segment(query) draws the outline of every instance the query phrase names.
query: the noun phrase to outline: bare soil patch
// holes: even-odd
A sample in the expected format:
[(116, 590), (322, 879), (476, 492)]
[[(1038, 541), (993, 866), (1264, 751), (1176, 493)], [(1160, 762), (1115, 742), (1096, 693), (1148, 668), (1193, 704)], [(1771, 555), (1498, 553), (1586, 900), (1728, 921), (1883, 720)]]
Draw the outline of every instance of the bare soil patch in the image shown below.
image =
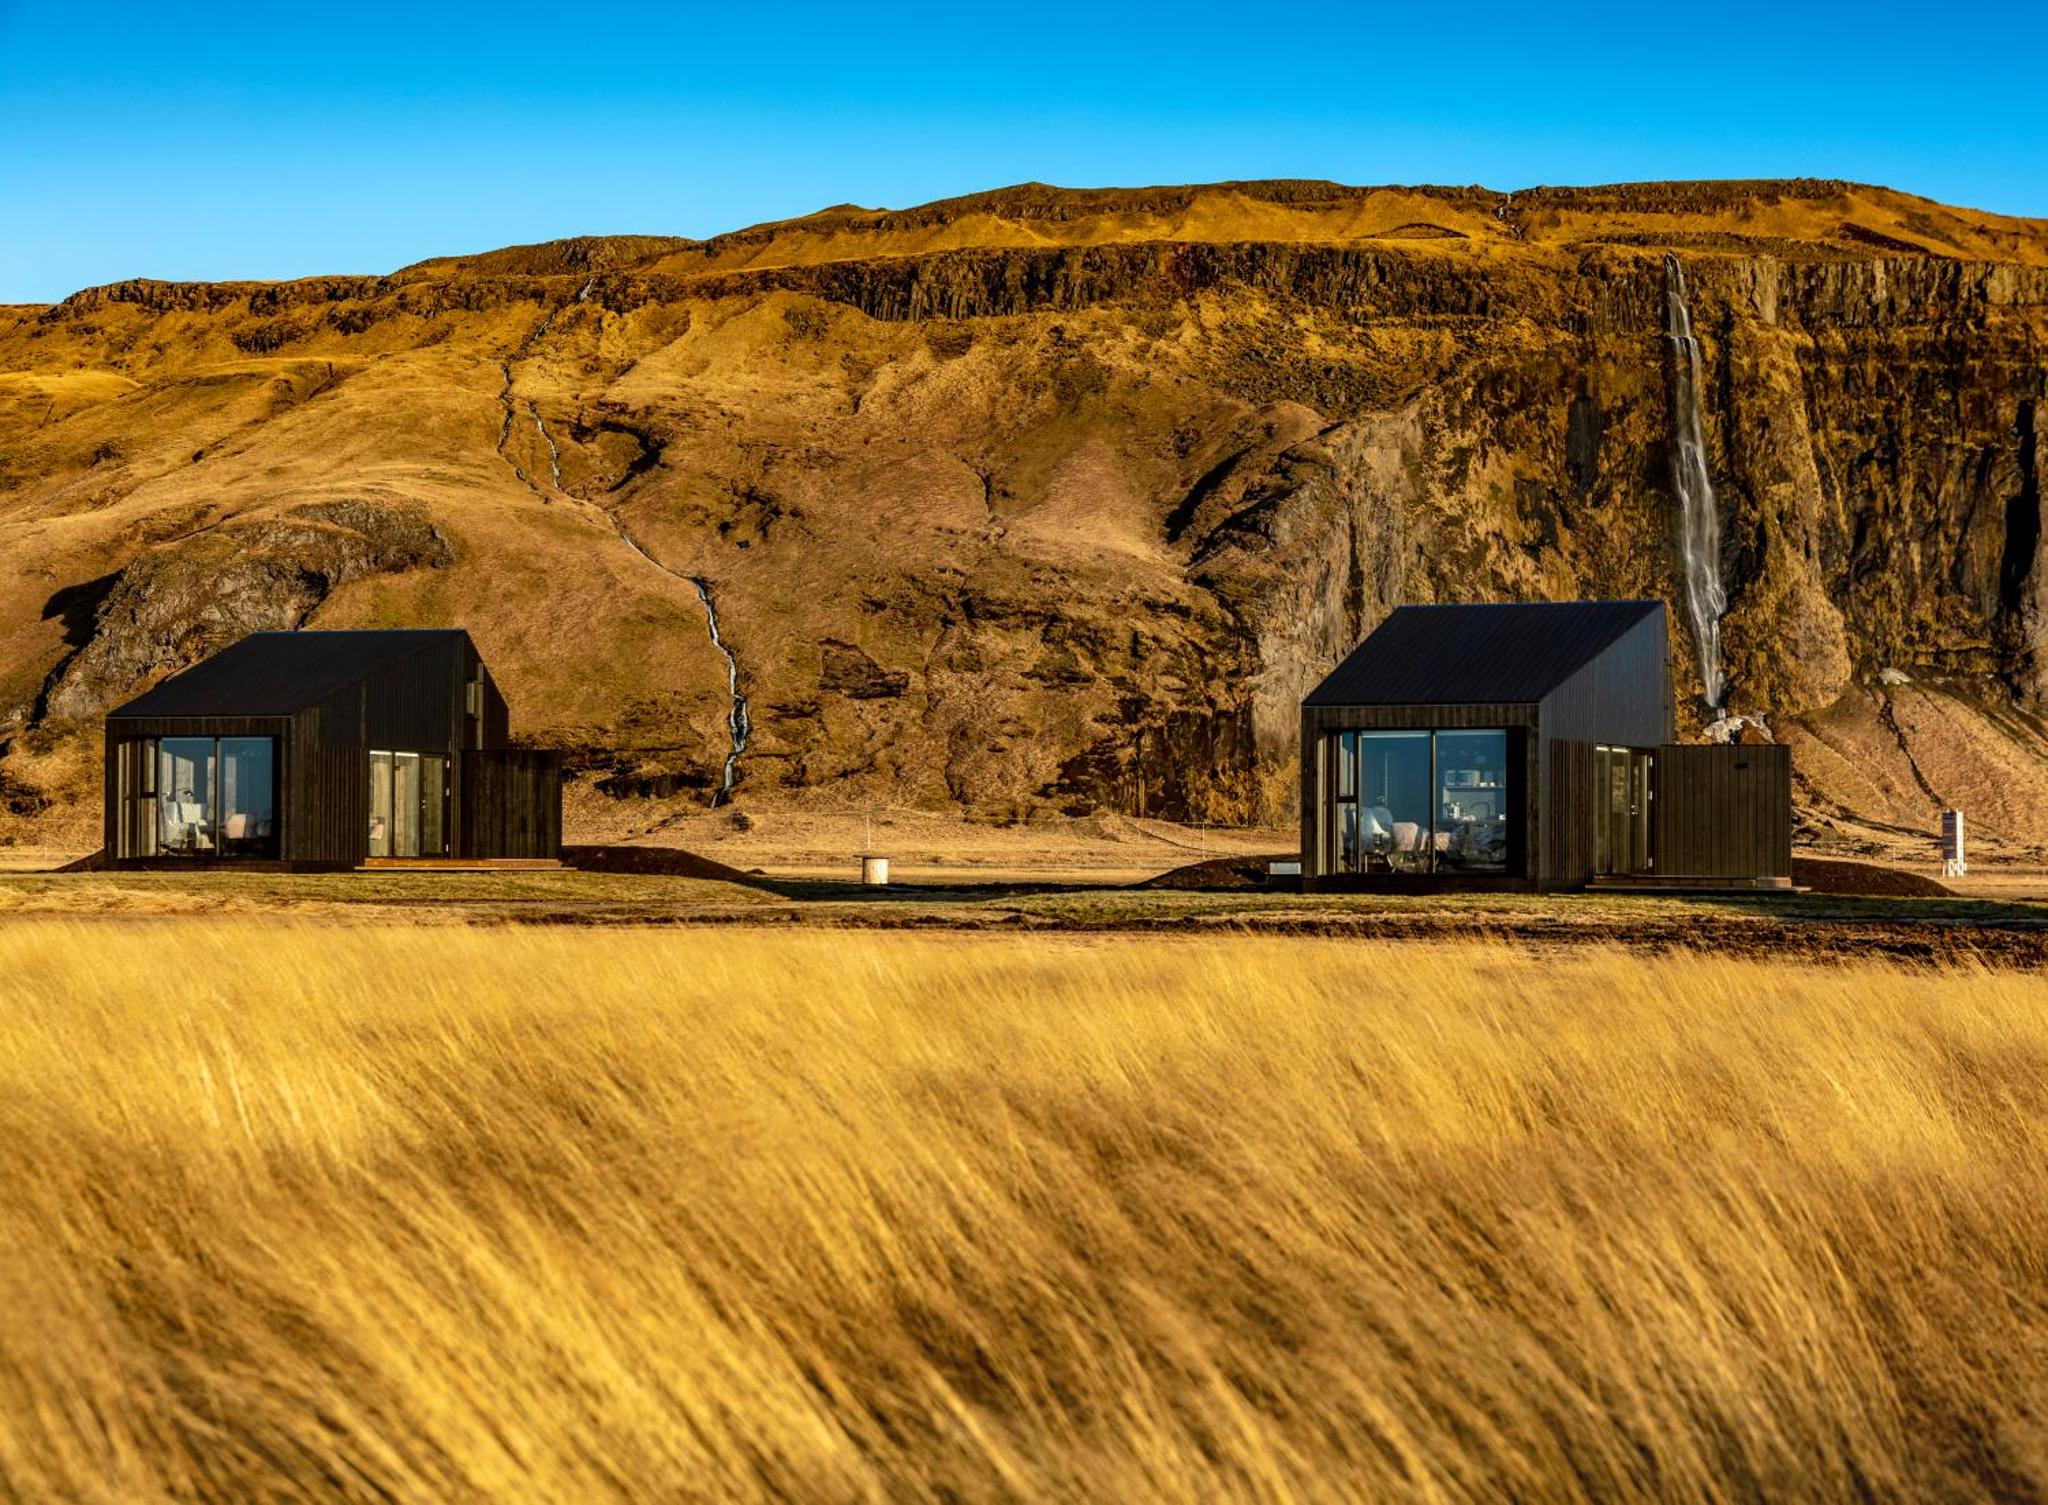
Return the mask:
[(1794, 857), (1792, 878), (1795, 884), (1817, 893), (1851, 895), (1920, 898), (1957, 897), (1956, 892), (1942, 883), (1924, 875), (1874, 863), (1801, 857)]

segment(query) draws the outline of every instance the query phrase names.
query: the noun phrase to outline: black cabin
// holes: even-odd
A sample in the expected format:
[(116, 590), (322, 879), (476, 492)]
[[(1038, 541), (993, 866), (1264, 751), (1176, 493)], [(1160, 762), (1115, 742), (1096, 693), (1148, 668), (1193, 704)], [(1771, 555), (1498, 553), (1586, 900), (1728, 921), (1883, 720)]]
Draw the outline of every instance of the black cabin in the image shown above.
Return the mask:
[(1303, 701), (1301, 780), (1303, 879), (1307, 887), (1443, 885), (1555, 888), (1605, 881), (1775, 884), (1790, 874), (1790, 762), (1784, 746), (1676, 746), (1665, 608), (1657, 601), (1402, 606)]
[(458, 630), (268, 632), (251, 635), (111, 712), (106, 719), (105, 855), (115, 865), (231, 862), (314, 869), (434, 860), (555, 859), (560, 852), (560, 776), (555, 753), (508, 747), (508, 708), (466, 632)]

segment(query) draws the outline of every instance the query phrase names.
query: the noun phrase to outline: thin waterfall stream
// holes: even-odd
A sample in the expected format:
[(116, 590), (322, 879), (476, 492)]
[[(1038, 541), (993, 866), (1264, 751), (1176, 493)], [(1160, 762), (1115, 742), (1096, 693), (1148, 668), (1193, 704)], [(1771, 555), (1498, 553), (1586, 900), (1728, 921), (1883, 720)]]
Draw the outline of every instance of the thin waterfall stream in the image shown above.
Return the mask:
[(537, 432), (546, 445), (549, 457), (551, 478), (556, 491), (562, 490), (562, 481), (559, 450), (554, 439), (547, 430), (536, 401), (529, 400), (528, 406)]
[(747, 749), (751, 731), (749, 703), (742, 689), (739, 664), (736, 656), (723, 637), (715, 602), (708, 579), (683, 574), (662, 563), (642, 546), (619, 519), (606, 513), (620, 540), (652, 566), (693, 587), (705, 611), (710, 641), (726, 661), (730, 705), (728, 715), (729, 749), (724, 760), (720, 787), (714, 792), (711, 802), (713, 809), (728, 799), (737, 782), (738, 762)]
[(1674, 420), (1673, 485), (1679, 507), (1686, 611), (1694, 634), (1706, 703), (1713, 712), (1722, 710), (1726, 692), (1720, 650), (1720, 622), (1728, 603), (1720, 572), (1720, 537), (1716, 499), (1708, 466), (1700, 410), (1700, 389), (1703, 383), (1700, 344), (1693, 334), (1683, 271), (1675, 255), (1666, 254), (1665, 263), (1667, 303), (1667, 336), (1673, 348), (1673, 416)]
[(738, 760), (746, 749), (751, 730), (748, 702), (741, 691), (738, 660), (721, 636), (719, 619), (708, 581), (697, 577), (689, 577), (705, 609), (710, 639), (725, 659), (728, 671), (730, 749), (724, 761), (721, 786), (712, 802), (714, 807), (727, 798), (736, 782)]
[[(682, 574), (658, 560), (634, 538), (621, 520), (609, 509), (599, 503), (575, 496), (563, 489), (560, 449), (546, 425), (537, 400), (528, 398), (527, 412), (549, 455), (550, 476), (555, 490), (603, 519), (626, 546), (654, 568), (691, 585), (704, 609), (710, 640), (726, 663), (730, 707), (728, 713), (729, 749), (724, 759), (720, 785), (711, 798), (713, 808), (729, 799), (738, 781), (738, 761), (746, 752), (751, 732), (750, 707), (742, 688), (738, 658), (725, 641), (710, 583), (706, 578)], [(501, 362), (503, 420), (497, 450), (512, 465), (516, 476), (539, 493), (541, 488), (504, 452), (511, 436), (517, 401), (512, 362), (524, 358), (550, 331), (557, 318), (569, 304), (554, 307), (538, 322), (509, 358)], [(573, 304), (586, 303), (595, 286), (594, 275), (576, 293)]]
[[(539, 488), (506, 452), (512, 433), (516, 410), (515, 381), (512, 362), (525, 358), (532, 348), (550, 332), (556, 320), (569, 304), (563, 304), (551, 309), (531, 330), (509, 357), (500, 362), (502, 381), (499, 396), (503, 417), (495, 451), (512, 466), (517, 478), (539, 492)], [(549, 456), (552, 482), (557, 491), (563, 491), (559, 448), (547, 429), (536, 400), (528, 399), (527, 408), (537, 433), (546, 446)], [(590, 277), (580, 288), (572, 301), (580, 305), (587, 301), (595, 285), (596, 277)]]

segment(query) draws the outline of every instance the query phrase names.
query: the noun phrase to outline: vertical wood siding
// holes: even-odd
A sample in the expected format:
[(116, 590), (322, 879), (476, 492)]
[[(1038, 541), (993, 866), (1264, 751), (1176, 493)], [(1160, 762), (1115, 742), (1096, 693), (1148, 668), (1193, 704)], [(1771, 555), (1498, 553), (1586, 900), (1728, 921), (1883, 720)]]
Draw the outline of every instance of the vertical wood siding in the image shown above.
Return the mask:
[(1547, 739), (1546, 817), (1542, 823), (1543, 855), (1539, 880), (1544, 887), (1582, 886), (1592, 879), (1595, 862), (1594, 799), (1594, 743), (1579, 740)]
[(1659, 876), (1713, 878), (1790, 877), (1791, 867), (1791, 749), (1781, 746), (1706, 745), (1665, 745), (1657, 751), (1654, 810), (1655, 868)]
[(359, 747), (314, 746), (294, 748), (287, 811), (284, 856), (289, 862), (311, 866), (358, 867), (368, 852), (368, 764), (366, 751)]
[(465, 754), (462, 795), (465, 848), (459, 855), (476, 858), (559, 858), (561, 845), (561, 802), (559, 756), (554, 752), (528, 749), (493, 749)]
[(1661, 610), (1649, 616), (1545, 696), (1539, 705), (1538, 720), (1546, 737), (1644, 749), (1670, 743), (1674, 736), (1672, 684), (1669, 667), (1669, 648), (1664, 614)]

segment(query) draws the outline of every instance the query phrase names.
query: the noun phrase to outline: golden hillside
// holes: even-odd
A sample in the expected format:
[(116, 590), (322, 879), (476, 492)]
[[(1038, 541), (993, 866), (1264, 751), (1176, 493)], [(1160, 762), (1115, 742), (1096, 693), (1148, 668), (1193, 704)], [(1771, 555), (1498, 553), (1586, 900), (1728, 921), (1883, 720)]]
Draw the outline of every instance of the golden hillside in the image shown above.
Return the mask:
[(1736, 698), (1800, 741), (1808, 807), (1913, 829), (1955, 799), (2013, 840), (2048, 841), (2041, 733), (2043, 597), (2035, 422), (2048, 320), (2048, 228), (1855, 185), (1805, 181), (1528, 190), (1357, 188), (1305, 181), (1082, 192), (1028, 185), (895, 212), (844, 207), (711, 239), (587, 238), (282, 284), (121, 283), (0, 316), (0, 821), (44, 830), (88, 827), (96, 714), (246, 630), (276, 626), (465, 625), (501, 676), (523, 735), (567, 748), (588, 785), (614, 795), (706, 800), (729, 748), (726, 664), (707, 638), (703, 584), (738, 661), (754, 733), (738, 768), (743, 801), (908, 802), (999, 815), (1102, 809), (1236, 821), (1285, 813), (1295, 697), (1394, 602), (1462, 597), (1674, 595), (1663, 257), (1681, 257), (1709, 366), (1707, 428), (1724, 518), (1728, 667)]

